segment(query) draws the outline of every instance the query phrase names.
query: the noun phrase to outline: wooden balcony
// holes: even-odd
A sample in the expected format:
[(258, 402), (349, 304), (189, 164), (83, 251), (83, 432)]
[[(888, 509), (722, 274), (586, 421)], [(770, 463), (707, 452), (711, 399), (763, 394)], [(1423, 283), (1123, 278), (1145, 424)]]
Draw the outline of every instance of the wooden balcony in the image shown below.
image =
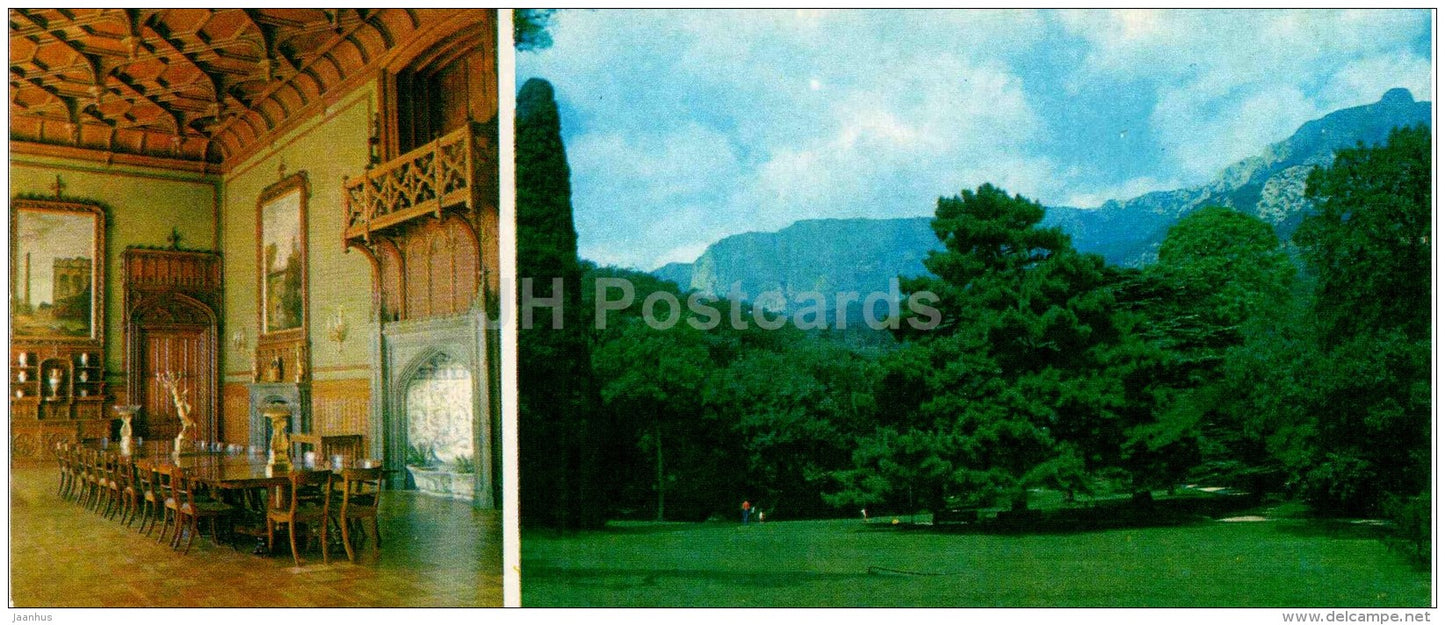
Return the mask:
[(476, 124), (469, 124), (429, 143), (369, 170), (362, 177), (343, 180), (344, 241), (362, 240), (369, 243), (373, 234), (424, 216), (441, 218), (443, 209), (461, 204), (469, 211), (473, 208), (478, 181), (480, 160), (477, 153)]

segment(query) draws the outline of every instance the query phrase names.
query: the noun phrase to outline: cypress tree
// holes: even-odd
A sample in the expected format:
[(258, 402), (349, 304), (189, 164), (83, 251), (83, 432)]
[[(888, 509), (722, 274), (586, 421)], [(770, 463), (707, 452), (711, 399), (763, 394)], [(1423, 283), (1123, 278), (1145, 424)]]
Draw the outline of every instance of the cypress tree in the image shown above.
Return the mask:
[[(577, 256), (577, 236), (571, 206), (570, 177), (552, 85), (536, 78), (527, 81), (518, 94), (516, 113), (516, 139), (517, 259), (519, 306), (518, 333), (520, 518), (524, 524), (571, 529), (601, 526), (603, 516), (598, 465), (602, 428), (596, 425), (597, 390), (593, 382), (581, 292), (582, 268)], [(529, 328), (526, 308), (529, 294), (536, 299), (562, 297), (561, 327), (555, 327), (552, 307), (534, 305)], [(553, 289), (560, 278), (561, 293)]]

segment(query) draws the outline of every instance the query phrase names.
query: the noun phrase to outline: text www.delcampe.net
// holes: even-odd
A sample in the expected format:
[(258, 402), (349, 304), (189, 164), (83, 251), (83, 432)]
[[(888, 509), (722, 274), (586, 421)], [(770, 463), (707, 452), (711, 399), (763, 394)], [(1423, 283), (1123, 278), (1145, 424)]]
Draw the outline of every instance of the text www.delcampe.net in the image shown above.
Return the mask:
[(1425, 611), (1378, 612), (1373, 611), (1365, 612), (1341, 611), (1294, 612), (1284, 612), (1282, 616), (1283, 622), (1290, 623), (1416, 623), (1431, 622), (1431, 612)]

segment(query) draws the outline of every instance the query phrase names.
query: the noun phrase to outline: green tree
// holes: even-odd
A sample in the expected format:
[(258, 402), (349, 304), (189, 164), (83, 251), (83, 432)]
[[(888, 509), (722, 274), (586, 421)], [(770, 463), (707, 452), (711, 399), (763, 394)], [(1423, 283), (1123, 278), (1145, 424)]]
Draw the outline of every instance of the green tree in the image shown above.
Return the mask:
[(1313, 171), (1307, 181), (1306, 197), (1314, 202), (1315, 212), (1305, 219), (1294, 237), (1318, 283), (1315, 311), (1321, 317), (1327, 337), (1332, 339), (1385, 329), (1398, 330), (1411, 337), (1426, 337), (1430, 334), (1431, 286), (1431, 138), (1428, 126), (1395, 129), (1384, 146), (1340, 150), (1332, 167)]
[[(701, 520), (716, 512), (732, 510), (728, 503), (741, 487), (742, 444), (722, 415), (707, 410), (702, 396), (710, 378), (743, 350), (740, 334), (724, 327), (703, 331), (688, 322), (697, 319), (691, 310), (682, 306), (682, 317), (659, 329), (649, 326), (644, 318), (645, 302), (655, 295), (670, 296), (682, 303), (687, 299), (673, 284), (644, 273), (611, 267), (591, 267), (584, 277), (583, 306), (594, 311), (599, 280), (624, 281), (632, 287), (631, 303), (620, 307), (608, 306), (600, 323), (589, 322), (593, 369), (610, 419), (611, 440), (602, 451), (604, 464), (607, 468), (612, 514), (632, 517), (645, 510), (654, 518)], [(603, 294), (613, 303), (625, 295), (615, 290)], [(713, 302), (714, 311), (727, 306), (727, 302)], [(667, 317), (661, 305), (652, 312)]]
[(874, 366), (870, 359), (832, 340), (795, 331), (782, 349), (747, 349), (709, 380), (704, 396), (705, 406), (719, 420), (730, 425), (742, 448), (738, 464), (742, 488), (754, 502), (792, 518), (826, 515), (834, 509), (819, 496), (828, 486), (829, 472), (848, 468), (852, 435), (876, 419), (872, 390)]
[(531, 51), (549, 48), (553, 43), (549, 30), (555, 9), (512, 9), (514, 47), (520, 51)]
[(1304, 493), (1320, 507), (1355, 513), (1376, 512), (1391, 495), (1409, 497), (1424, 492), (1430, 483), (1431, 373), (1431, 141), (1428, 127), (1396, 129), (1384, 145), (1341, 150), (1330, 168), (1315, 169), (1308, 180), (1306, 196), (1315, 202), (1316, 211), (1305, 219), (1295, 237), (1317, 286), (1311, 309), (1317, 325), (1313, 350), (1320, 355), (1309, 379), (1310, 412), (1291, 424), (1304, 433), (1286, 452), (1307, 461), (1295, 471)]
[[(711, 369), (707, 347), (698, 331), (684, 325), (663, 329), (655, 329), (635, 319), (621, 321), (624, 326), (617, 339), (599, 345), (593, 356), (595, 369), (602, 383), (601, 398), (612, 409), (629, 417), (639, 449), (650, 452), (657, 520), (668, 518), (667, 495), (680, 489), (689, 495), (696, 491), (696, 484), (679, 483), (680, 475), (690, 467), (713, 465), (675, 450), (686, 450), (695, 439), (702, 413), (699, 400), (702, 386)], [(696, 508), (688, 505), (682, 517), (696, 516)], [(640, 469), (641, 462), (627, 464)]]
[(1160, 415), (1157, 420), (1133, 431), (1126, 451), (1136, 469), (1151, 473), (1155, 483), (1179, 476), (1200, 460), (1205, 466), (1200, 478), (1245, 486), (1256, 492), (1265, 485), (1259, 480), (1261, 464), (1266, 462), (1262, 441), (1249, 434), (1250, 413), (1220, 410), (1221, 399), (1238, 380), (1222, 381), (1221, 367), (1227, 357), (1245, 343), (1246, 336), (1271, 323), (1289, 304), (1296, 271), (1268, 223), (1228, 208), (1209, 206), (1188, 215), (1171, 228), (1161, 246), (1158, 262), (1126, 278), (1125, 305), (1140, 314), (1138, 333), (1155, 352), (1136, 362), (1148, 378), (1137, 380), (1148, 395), (1128, 402), (1137, 408), (1149, 405)]
[(1290, 296), (1296, 270), (1281, 246), (1271, 226), (1260, 219), (1226, 208), (1210, 205), (1187, 216), (1171, 227), (1160, 248), (1158, 261), (1144, 270), (1145, 278), (1155, 280), (1158, 293), (1150, 308), (1150, 335), (1164, 347), (1180, 354), (1192, 367), (1209, 369), (1217, 366), (1226, 349), (1241, 344), (1243, 326), (1252, 319), (1278, 310)]
[[(524, 523), (570, 528), (595, 527), (604, 522), (598, 448), (605, 446), (607, 427), (597, 421), (597, 390), (593, 382), (581, 288), (582, 268), (578, 261), (570, 195), (570, 174), (560, 133), (560, 123), (551, 85), (537, 78), (527, 81), (518, 94), (516, 159), (517, 247), (520, 307), (523, 315), (518, 333), (519, 446), (521, 518)], [(532, 297), (547, 298), (562, 296), (562, 323), (556, 328), (551, 307), (532, 306)], [(553, 292), (554, 279), (561, 282), (562, 293)], [(530, 307), (533, 324), (526, 323)]]
[(1278, 322), (1259, 327), (1225, 360), (1225, 382), (1236, 391), (1220, 395), (1222, 405), (1263, 442), (1283, 480), (1320, 509), (1336, 513), (1375, 514), (1391, 499), (1411, 498), (1425, 491), (1430, 482), (1431, 389), (1430, 294), (1430, 139), (1427, 127), (1393, 131), (1386, 145), (1340, 150), (1333, 165), (1310, 174), (1306, 194), (1317, 207), (1295, 234), (1315, 288), (1310, 298), (1285, 311)]
[(946, 250), (931, 253), (925, 264), (933, 276), (907, 280), (903, 288), (915, 298), (925, 291), (937, 295), (943, 319), (938, 330), (901, 333), (920, 350), (889, 361), (896, 368), (886, 376), (898, 387), (879, 390), (879, 403), (889, 415), (871, 440), (860, 443), (853, 470), (836, 473), (842, 485), (833, 500), (846, 504), (900, 498), (906, 490), (911, 503), (935, 509), (955, 501), (986, 501), (995, 495), (1008, 494), (1016, 507), (1026, 505), (1027, 488), (1041, 484), (1073, 492), (1086, 488), (1085, 471), (1116, 462), (1131, 413), (1119, 410), (1109, 395), (1116, 385), (1096, 377), (1112, 346), (1121, 340), (1121, 327), (1116, 323), (1114, 289), (1117, 279), (1098, 256), (1078, 254), (1060, 229), (1039, 227), (1045, 211), (1040, 204), (987, 185), (939, 201), (933, 228)]

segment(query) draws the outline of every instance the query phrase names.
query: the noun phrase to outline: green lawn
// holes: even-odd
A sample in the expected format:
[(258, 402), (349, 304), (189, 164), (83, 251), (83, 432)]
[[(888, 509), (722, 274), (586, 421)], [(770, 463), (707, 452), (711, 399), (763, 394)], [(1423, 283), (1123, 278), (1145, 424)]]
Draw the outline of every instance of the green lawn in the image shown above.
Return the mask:
[[(522, 535), (522, 604), (532, 606), (911, 606), (1427, 606), (1430, 599), (1430, 577), (1362, 527), (1300, 519), (1275, 518), (1257, 522), (1202, 521), (1184, 526), (1050, 534), (950, 533), (865, 525), (860, 521), (804, 521), (741, 525), (726, 523), (612, 523), (606, 530), (567, 535), (532, 530)], [(879, 568), (920, 574), (891, 573)]]

